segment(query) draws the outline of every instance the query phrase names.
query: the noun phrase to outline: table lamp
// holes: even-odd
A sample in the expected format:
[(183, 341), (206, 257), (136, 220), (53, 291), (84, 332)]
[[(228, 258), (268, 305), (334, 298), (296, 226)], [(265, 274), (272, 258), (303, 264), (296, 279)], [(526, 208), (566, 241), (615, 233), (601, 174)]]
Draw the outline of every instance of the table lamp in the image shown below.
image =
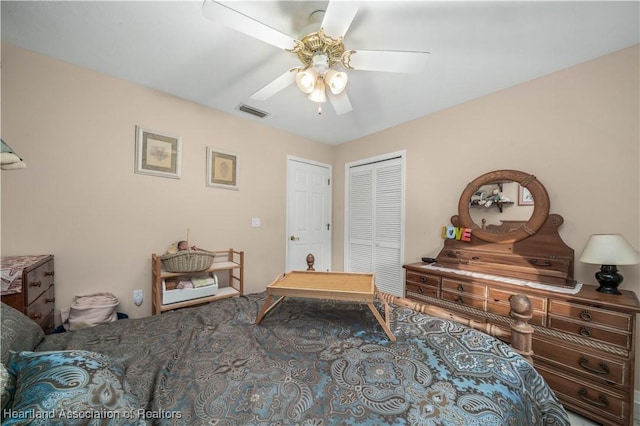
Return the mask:
[(640, 256), (624, 238), (621, 234), (595, 234), (590, 236), (579, 260), (584, 263), (593, 264), (600, 264), (602, 268), (594, 275), (600, 285), (597, 289), (598, 292), (613, 294), (621, 294), (617, 288), (624, 278), (618, 272), (617, 265), (631, 265), (640, 263)]

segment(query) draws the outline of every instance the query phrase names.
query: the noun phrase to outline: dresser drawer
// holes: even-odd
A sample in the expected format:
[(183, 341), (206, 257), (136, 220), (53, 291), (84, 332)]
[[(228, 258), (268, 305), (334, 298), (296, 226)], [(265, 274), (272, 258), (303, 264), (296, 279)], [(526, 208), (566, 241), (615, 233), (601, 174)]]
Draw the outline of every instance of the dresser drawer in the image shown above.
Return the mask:
[(633, 318), (632, 314), (627, 314), (606, 310), (584, 305), (555, 300), (551, 300), (549, 306), (549, 313), (553, 315), (562, 316), (587, 323), (605, 326), (611, 328), (617, 328), (624, 331), (631, 330), (633, 323)]
[(440, 277), (432, 275), (416, 273), (416, 272), (407, 271), (406, 276), (406, 280), (407, 284), (414, 283), (412, 284), (427, 285), (435, 287), (439, 287), (440, 281)]
[(55, 297), (54, 296), (54, 286), (50, 285), (38, 298), (26, 308), (25, 314), (30, 318), (42, 326), (46, 322), (47, 318), (54, 310)]
[[(487, 312), (489, 312), (500, 315), (506, 317), (510, 317), (511, 308), (509, 302), (505, 303), (498, 303), (494, 302), (494, 299), (487, 299)], [(542, 326), (546, 325), (546, 312), (538, 310), (533, 310), (532, 317), (528, 322), (530, 324)]]
[(55, 328), (55, 317), (53, 309), (45, 319), (44, 319), (40, 325), (45, 333), (46, 334), (52, 334)]
[(411, 293), (416, 294), (428, 296), (436, 298), (438, 295), (438, 288), (428, 285), (416, 284), (412, 282), (406, 281), (406, 288), (407, 296), (411, 298)]
[(485, 299), (481, 298), (475, 297), (471, 295), (462, 294), (458, 292), (443, 291), (442, 292), (442, 299), (450, 301), (482, 310), (484, 310), (485, 306)]
[(533, 343), (534, 358), (536, 363), (540, 360), (556, 365), (566, 373), (572, 372), (590, 379), (609, 384), (614, 384), (626, 388), (630, 387), (631, 368), (630, 361), (606, 354), (593, 349), (576, 346), (566, 342), (536, 338), (534, 334)]
[[(492, 302), (503, 303), (509, 305), (511, 296), (518, 293), (516, 292), (511, 292), (494, 288), (488, 287), (488, 300)], [(546, 299), (528, 294), (527, 296), (531, 303), (533, 310), (542, 311), (546, 311)]]
[(569, 332), (580, 336), (599, 340), (626, 348), (630, 348), (632, 337), (630, 333), (625, 333), (619, 332), (614, 329), (601, 328), (585, 322), (573, 321), (561, 317), (557, 317), (550, 315), (548, 327), (554, 329)]
[(507, 270), (521, 269), (542, 275), (547, 271), (553, 275), (557, 275), (559, 271), (568, 271), (572, 262), (572, 258), (568, 257), (548, 256), (532, 256), (522, 255), (514, 256), (512, 252), (507, 253), (491, 252), (483, 250), (446, 249), (441, 252), (437, 262), (459, 263), (475, 265), (479, 267), (500, 268)]
[(450, 268), (475, 271), (480, 271), (484, 273), (502, 276), (507, 276), (529, 280), (533, 277), (537, 277), (541, 282), (559, 284), (563, 286), (567, 285), (567, 278), (572, 267), (573, 257), (545, 256), (531, 256), (523, 255), (515, 256), (511, 253), (488, 252), (484, 250), (466, 249), (443, 249), (436, 259), (438, 263)]
[(25, 302), (26, 306), (31, 305), (44, 292), (54, 283), (54, 263), (52, 259), (26, 272), (26, 279), (23, 283), (23, 291), (25, 294)]
[[(501, 316), (510, 317), (510, 299), (516, 293), (489, 287), (488, 290), (487, 307), (487, 311), (493, 313), (501, 315)], [(529, 322), (530, 324), (544, 326), (546, 325), (546, 299), (530, 295), (527, 296), (531, 303), (533, 311), (532, 314), (532, 318)]]
[(565, 405), (578, 407), (589, 411), (603, 418), (618, 424), (623, 424), (623, 419), (629, 419), (631, 413), (629, 404), (625, 401), (629, 401), (629, 396), (624, 393), (589, 383), (550, 368), (545, 365), (537, 365), (536, 368), (541, 374), (557, 395)]
[(442, 287), (443, 291), (454, 291), (463, 295), (471, 295), (484, 298), (486, 294), (486, 285), (479, 284), (462, 281), (454, 280), (447, 278), (442, 278)]

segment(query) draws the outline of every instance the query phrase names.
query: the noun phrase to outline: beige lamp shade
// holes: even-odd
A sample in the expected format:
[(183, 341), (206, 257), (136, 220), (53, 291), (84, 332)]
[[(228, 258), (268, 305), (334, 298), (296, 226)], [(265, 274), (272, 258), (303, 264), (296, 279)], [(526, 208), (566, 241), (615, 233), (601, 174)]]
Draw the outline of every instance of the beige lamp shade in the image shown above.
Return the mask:
[(326, 83), (333, 94), (337, 95), (343, 92), (346, 87), (348, 80), (347, 74), (343, 72), (339, 72), (332, 69), (329, 69), (324, 76)]
[(606, 265), (631, 265), (640, 263), (640, 254), (619, 234), (595, 234), (590, 236), (579, 260), (584, 263)]
[(312, 92), (314, 88), (318, 75), (317, 71), (312, 68), (302, 71), (298, 72), (296, 76), (296, 83), (299, 89), (304, 93), (308, 94)]

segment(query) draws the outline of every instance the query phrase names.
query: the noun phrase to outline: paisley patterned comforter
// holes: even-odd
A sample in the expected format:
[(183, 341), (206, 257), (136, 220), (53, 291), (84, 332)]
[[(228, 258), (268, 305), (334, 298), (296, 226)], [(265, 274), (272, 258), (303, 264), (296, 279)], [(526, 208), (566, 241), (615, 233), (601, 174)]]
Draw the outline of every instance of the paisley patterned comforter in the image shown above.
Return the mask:
[(82, 349), (105, 354), (124, 365), (129, 386), (146, 410), (160, 414), (152, 424), (233, 425), (440, 425), (506, 425), (569, 424), (564, 409), (538, 373), (522, 358), (500, 341), (457, 324), (391, 305), (391, 328), (398, 341), (391, 343), (367, 307), (349, 303), (287, 298), (258, 325), (253, 322), (267, 294), (259, 293), (136, 320), (123, 320), (89, 329), (47, 336), (36, 350)]

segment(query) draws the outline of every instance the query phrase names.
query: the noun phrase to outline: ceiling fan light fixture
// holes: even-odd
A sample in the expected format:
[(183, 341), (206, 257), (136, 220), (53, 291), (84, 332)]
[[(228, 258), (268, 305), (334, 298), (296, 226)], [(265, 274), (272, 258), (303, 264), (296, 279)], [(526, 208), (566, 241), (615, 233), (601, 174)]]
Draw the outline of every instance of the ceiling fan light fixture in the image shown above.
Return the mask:
[(330, 88), (329, 98), (338, 116), (353, 110), (345, 89), (348, 81), (347, 74), (332, 69), (340, 64), (347, 70), (357, 70), (415, 74), (420, 74), (424, 68), (430, 53), (425, 51), (345, 50), (343, 40), (357, 13), (360, 2), (331, 0), (325, 3), (326, 11), (316, 10), (309, 17), (309, 25), (302, 29), (300, 39), (296, 39), (273, 28), (231, 7), (214, 0), (205, 0), (202, 9), (204, 17), (296, 55), (303, 66), (294, 67), (251, 95), (251, 99), (263, 101), (292, 84), (295, 80), (298, 87), (312, 101), (319, 103), (318, 113), (322, 113), (320, 104), (327, 101), (326, 85)]
[(348, 80), (347, 74), (343, 72), (339, 72), (330, 68), (325, 75), (325, 79), (326, 83), (333, 94), (337, 95), (341, 93), (345, 90)]
[(323, 103), (327, 101), (325, 90), (325, 84), (323, 78), (320, 77), (316, 80), (315, 85), (313, 90), (308, 97), (311, 101), (319, 103)]
[(301, 71), (297, 73), (296, 78), (296, 83), (299, 89), (304, 93), (308, 94), (313, 91), (315, 86), (318, 79), (318, 74), (316, 70), (312, 68), (308, 68), (307, 70)]

